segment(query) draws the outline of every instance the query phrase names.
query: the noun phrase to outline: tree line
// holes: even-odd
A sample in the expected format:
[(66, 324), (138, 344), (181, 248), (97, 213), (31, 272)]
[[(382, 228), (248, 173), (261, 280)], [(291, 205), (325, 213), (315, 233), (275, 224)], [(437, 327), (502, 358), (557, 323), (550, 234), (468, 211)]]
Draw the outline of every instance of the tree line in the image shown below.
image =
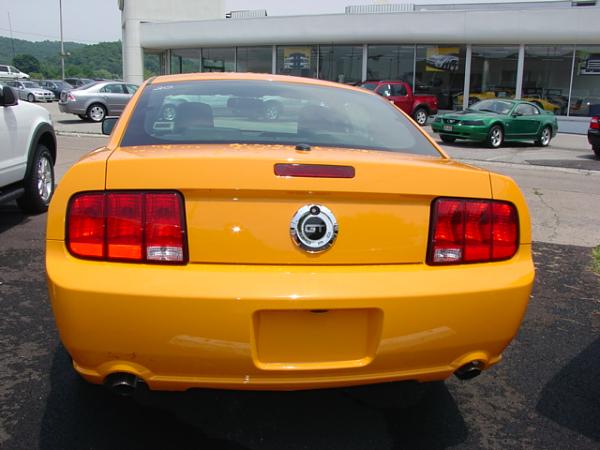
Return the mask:
[[(64, 47), (67, 54), (65, 58), (65, 76), (70, 77), (115, 79), (122, 79), (122, 47), (120, 41), (114, 41), (88, 45), (74, 42), (65, 42)], [(29, 74), (32, 79), (57, 79), (61, 78), (60, 41), (48, 41), (34, 42), (18, 39), (11, 40), (10, 38), (0, 37), (0, 64), (12, 64), (22, 71)], [(144, 64), (146, 77), (158, 74), (159, 70), (158, 56), (146, 55)]]

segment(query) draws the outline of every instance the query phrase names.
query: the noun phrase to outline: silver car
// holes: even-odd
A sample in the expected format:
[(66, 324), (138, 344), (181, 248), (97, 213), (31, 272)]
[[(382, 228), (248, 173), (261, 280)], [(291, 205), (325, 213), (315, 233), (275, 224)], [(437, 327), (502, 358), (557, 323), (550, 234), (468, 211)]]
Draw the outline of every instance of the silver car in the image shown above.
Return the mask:
[(5, 84), (13, 88), (18, 93), (18, 97), (29, 102), (33, 102), (37, 101), (42, 102), (51, 102), (55, 100), (55, 96), (51, 91), (44, 89), (38, 84), (36, 82), (28, 81), (14, 81), (6, 81)]
[(121, 82), (109, 81), (104, 81), (83, 86), (79, 88), (68, 90), (61, 92), (59, 103), (60, 112), (76, 114), (83, 120), (90, 120), (96, 122), (100, 122), (107, 116), (117, 116), (121, 114), (129, 100), (140, 86)]

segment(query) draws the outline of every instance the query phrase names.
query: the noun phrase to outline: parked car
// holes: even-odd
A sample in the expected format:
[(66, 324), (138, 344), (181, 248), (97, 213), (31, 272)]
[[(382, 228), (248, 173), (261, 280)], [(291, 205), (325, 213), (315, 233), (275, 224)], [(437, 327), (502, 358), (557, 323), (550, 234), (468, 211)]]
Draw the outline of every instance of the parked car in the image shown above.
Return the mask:
[(54, 94), (56, 100), (60, 100), (60, 95), (63, 90), (73, 89), (73, 86), (66, 82), (61, 80), (43, 80), (39, 82), (40, 86), (50, 91)]
[[(440, 381), (454, 374), (466, 380), (495, 364), (517, 331), (524, 314), (534, 278), (529, 213), (522, 193), (510, 178), (454, 162), (412, 121), (388, 101), (366, 90), (330, 82), (264, 74), (203, 73), (156, 77), (146, 83), (122, 118), (105, 118), (102, 131), (111, 136), (105, 149), (94, 151), (71, 167), (58, 186), (47, 217), (46, 264), (50, 295), (61, 339), (72, 358), (74, 369), (91, 383), (103, 383), (119, 393), (130, 394), (144, 381), (152, 390), (185, 390), (193, 387), (262, 390), (296, 390), (405, 380)], [(286, 107), (286, 121), (231, 116), (229, 109), (210, 107), (233, 95), (239, 98), (278, 98)], [(179, 95), (197, 99), (180, 103), (174, 121), (164, 120), (160, 110)]]
[(426, 124), (429, 116), (437, 114), (438, 110), (438, 100), (436, 96), (430, 95), (414, 95), (410, 84), (403, 81), (366, 81), (360, 85), (366, 89), (371, 90), (388, 99), (405, 112), (413, 117), (418, 124), (422, 126)]
[(133, 95), (139, 86), (136, 85), (110, 81), (108, 82), (97, 82), (74, 89), (63, 91), (59, 101), (59, 108), (61, 112), (76, 114), (83, 120), (90, 120), (96, 122), (100, 122), (108, 115), (113, 116), (117, 116), (121, 114), (129, 100)]
[(454, 72), (459, 70), (459, 59), (456, 55), (439, 54), (435, 55), (431, 55), (426, 58), (426, 64), (434, 68), (442, 70)]
[(6, 65), (0, 65), (0, 78), (9, 79), (28, 79), (31, 77), (27, 74), (22, 72), (14, 66)]
[(504, 141), (515, 140), (533, 140), (539, 146), (548, 146), (558, 130), (557, 120), (553, 113), (548, 112), (529, 102), (507, 99), (497, 100), (484, 100), (471, 106), (467, 110), (438, 115), (432, 124), (432, 130), (440, 135), (441, 141), (449, 143), (459, 139), (472, 140), (485, 143), (492, 148), (499, 148)]
[(0, 140), (2, 144), (0, 154), (0, 203), (16, 200), (19, 206), (28, 213), (40, 213), (46, 210), (54, 190), (54, 173), (53, 169), (56, 159), (57, 151), (55, 135), (49, 112), (45, 109), (36, 105), (20, 102), (14, 89), (8, 86), (2, 86), (0, 90)]
[(591, 145), (594, 152), (597, 158), (600, 159), (600, 117), (597, 116), (592, 117), (588, 131), (588, 140)]
[(30, 102), (50, 102), (55, 99), (54, 94), (50, 91), (41, 87), (38, 83), (31, 81), (6, 81), (7, 85), (15, 89), (20, 99)]
[(96, 80), (85, 78), (65, 78), (64, 82), (66, 82), (75, 88), (77, 88), (94, 83), (95, 81)]

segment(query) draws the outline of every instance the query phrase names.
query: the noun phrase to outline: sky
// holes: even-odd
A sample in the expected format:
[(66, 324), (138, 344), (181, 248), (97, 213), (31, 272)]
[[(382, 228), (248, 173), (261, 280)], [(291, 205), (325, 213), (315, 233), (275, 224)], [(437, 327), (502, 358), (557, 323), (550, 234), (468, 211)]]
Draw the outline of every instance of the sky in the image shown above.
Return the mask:
[[(88, 43), (121, 40), (120, 12), (117, 5), (117, 0), (62, 0), (64, 40)], [(59, 22), (59, 0), (0, 0), (0, 36), (10, 36), (11, 23), (13, 37), (32, 41), (60, 39)], [(225, 0), (225, 11), (245, 9), (267, 9), (269, 16), (278, 15), (343, 13), (346, 5), (385, 3), (463, 3), (474, 2), (478, 3), (510, 1), (516, 0), (400, 0), (306, 0), (298, 1), (274, 0)]]

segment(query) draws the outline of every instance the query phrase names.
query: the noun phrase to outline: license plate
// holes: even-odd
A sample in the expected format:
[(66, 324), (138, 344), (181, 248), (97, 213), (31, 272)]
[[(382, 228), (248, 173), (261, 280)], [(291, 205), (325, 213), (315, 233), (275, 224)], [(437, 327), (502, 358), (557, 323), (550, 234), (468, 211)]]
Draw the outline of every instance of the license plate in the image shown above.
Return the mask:
[(444, 131), (450, 131), (450, 133), (453, 129), (452, 125), (444, 125), (443, 128)]

